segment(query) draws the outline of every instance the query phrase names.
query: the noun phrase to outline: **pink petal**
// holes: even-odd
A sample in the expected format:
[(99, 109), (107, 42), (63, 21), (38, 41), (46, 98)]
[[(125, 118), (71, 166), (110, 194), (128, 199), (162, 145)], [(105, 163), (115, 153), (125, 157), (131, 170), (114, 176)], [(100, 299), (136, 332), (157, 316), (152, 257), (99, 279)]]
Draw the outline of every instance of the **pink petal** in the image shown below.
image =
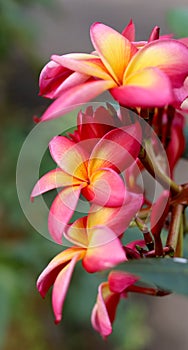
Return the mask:
[(152, 31), (148, 40), (148, 42), (149, 42), (159, 39), (160, 28), (157, 26), (155, 26)]
[[(50, 141), (49, 146), (50, 152), (52, 157), (57, 164), (62, 169), (67, 173), (71, 175), (75, 178), (82, 180), (87, 180), (87, 171), (86, 162), (89, 157), (87, 153), (80, 145), (71, 140), (64, 136), (56, 136)], [(74, 180), (75, 181), (77, 180), (73, 179), (72, 179), (72, 185)]]
[(61, 94), (66, 92), (69, 89), (78, 85), (80, 85), (84, 83), (89, 79), (88, 75), (77, 72), (74, 72), (66, 78), (57, 88), (54, 95), (53, 94), (53, 98), (57, 98), (61, 96)]
[(108, 283), (101, 283), (98, 289), (98, 293), (97, 302), (94, 307), (92, 313), (91, 320), (93, 328), (97, 331), (105, 338), (111, 334), (112, 330), (112, 324), (115, 318), (116, 310), (119, 302), (120, 296), (119, 294), (110, 291)]
[(125, 204), (119, 207), (109, 208), (111, 207), (101, 207), (96, 205), (92, 205), (88, 216), (87, 225), (88, 229), (98, 225), (101, 226), (107, 226), (118, 235), (121, 235), (125, 231), (136, 214), (140, 208), (143, 202), (143, 198), (142, 194), (131, 194), (127, 191), (127, 196)]
[(57, 243), (62, 244), (62, 236), (65, 228), (72, 216), (74, 212), (77, 205), (81, 190), (81, 186), (71, 186), (73, 187), (68, 187), (62, 190), (56, 197), (51, 206), (48, 219), (48, 225), (49, 231), (52, 237)]
[(65, 238), (69, 241), (78, 246), (85, 247), (85, 249), (88, 245), (88, 237), (86, 228), (87, 222), (87, 217), (84, 217), (77, 219), (74, 223), (70, 225), (66, 232), (64, 234)]
[[(145, 107), (161, 107), (174, 102), (175, 101), (175, 97), (170, 81), (167, 76), (163, 72), (158, 69), (154, 68), (148, 68), (137, 72), (127, 77), (124, 83), (124, 85), (117, 88), (114, 88), (110, 91), (112, 95), (121, 105), (129, 107), (138, 107), (136, 106)], [(161, 85), (163, 93), (161, 93)]]
[(76, 185), (80, 184), (80, 180), (75, 179), (70, 175), (64, 172), (61, 169), (57, 168), (55, 169), (50, 171), (40, 178), (34, 187), (31, 194), (31, 199), (39, 195), (55, 188), (73, 185), (73, 184)]
[(40, 120), (44, 121), (57, 118), (60, 117), (74, 109), (76, 105), (85, 103), (93, 99), (105, 91), (110, 89), (114, 86), (114, 82), (112, 81), (92, 81), (79, 85), (78, 85), (69, 89), (65, 92), (55, 101), (49, 106), (42, 116)]
[(130, 41), (133, 42), (135, 41), (135, 26), (132, 20), (132, 18), (129, 23), (124, 29), (122, 33), (122, 35)]
[(138, 50), (131, 43), (131, 42), (122, 35), (113, 29), (101, 23), (94, 23), (91, 27), (90, 34), (92, 42), (95, 48), (103, 63), (117, 84), (121, 84), (124, 72), (130, 60), (133, 55)]
[(98, 226), (88, 231), (89, 245), (84, 258), (82, 262), (84, 267), (87, 271), (91, 273), (108, 269), (118, 264), (127, 260), (124, 250), (120, 241), (112, 230), (107, 227)]
[(140, 149), (142, 134), (140, 125), (137, 121), (136, 123), (122, 128), (118, 128), (110, 131), (97, 143), (92, 152), (90, 158), (88, 168), (89, 174), (91, 174), (97, 170), (101, 168), (112, 168), (120, 172), (130, 166), (134, 162), (137, 157)]
[(64, 67), (63, 67), (56, 63), (52, 61), (49, 62), (49, 63), (45, 65), (40, 74), (39, 81), (40, 92), (39, 94), (49, 98), (54, 98), (58, 97), (58, 95), (57, 91), (59, 87), (72, 73), (72, 71)]
[(116, 207), (124, 204), (126, 197), (126, 188), (124, 183), (121, 177), (112, 169), (100, 169), (93, 173), (90, 178), (90, 183), (87, 187), (82, 190), (83, 195), (90, 201), (99, 205), (104, 206)]
[(71, 261), (66, 265), (58, 275), (54, 283), (54, 285), (52, 295), (52, 301), (53, 309), (55, 317), (55, 322), (56, 324), (60, 322), (62, 317), (62, 311), (64, 302), (69, 286), (70, 282), (74, 269), (76, 263), (78, 259), (78, 255), (75, 255)]
[(68, 54), (61, 56), (53, 55), (52, 58), (55, 62), (67, 68), (80, 73), (90, 76), (106, 80), (110, 80), (112, 78), (111, 77), (108, 73), (100, 58), (96, 56), (90, 54), (86, 55), (80, 54)]
[(43, 298), (46, 294), (49, 289), (53, 284), (56, 278), (59, 273), (64, 267), (68, 263), (76, 256), (78, 260), (82, 258), (83, 256), (83, 249), (77, 248), (78, 247), (73, 247), (67, 249), (60, 253), (54, 258), (51, 261), (48, 265), (43, 271), (40, 275), (37, 281), (37, 288)]
[[(188, 47), (176, 40), (170, 39), (163, 39), (159, 40), (153, 41), (147, 44), (134, 55), (127, 68), (126, 72), (126, 76), (129, 77), (130, 75), (146, 68), (153, 67), (160, 69), (163, 72), (169, 77), (174, 87), (180, 87), (188, 74), (188, 64), (187, 66), (188, 58)], [(165, 90), (163, 87), (163, 91)]]
[(132, 285), (137, 281), (139, 280), (139, 277), (137, 277), (128, 273), (120, 271), (111, 271), (108, 278), (109, 286), (110, 290), (115, 293), (120, 293), (125, 292), (128, 287)]

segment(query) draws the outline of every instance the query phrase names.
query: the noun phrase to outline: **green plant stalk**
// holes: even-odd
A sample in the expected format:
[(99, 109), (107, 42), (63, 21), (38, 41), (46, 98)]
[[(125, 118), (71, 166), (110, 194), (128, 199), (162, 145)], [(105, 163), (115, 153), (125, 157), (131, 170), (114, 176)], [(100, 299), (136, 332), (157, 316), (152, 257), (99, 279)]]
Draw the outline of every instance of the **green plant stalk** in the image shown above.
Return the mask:
[(135, 221), (139, 229), (142, 231), (146, 245), (149, 250), (153, 250), (154, 246), (153, 239), (149, 230), (146, 224), (137, 216), (136, 215)]
[(139, 155), (139, 158), (145, 168), (152, 176), (154, 178), (166, 189), (170, 189), (171, 192), (173, 196), (178, 194), (180, 192), (181, 188), (181, 187), (165, 174), (156, 160), (156, 157), (154, 153), (152, 145), (150, 140), (145, 140), (145, 144), (142, 148)]
[(173, 254), (176, 253), (177, 244), (179, 239), (179, 248), (177, 249), (180, 249), (180, 242), (182, 246), (182, 244), (181, 239), (183, 242), (183, 239), (181, 237), (179, 238), (180, 235), (182, 235), (183, 227), (180, 226), (183, 226), (182, 215), (184, 207), (182, 204), (178, 204), (172, 208), (172, 216), (170, 225), (169, 229), (168, 238), (167, 236), (166, 246), (168, 246)]
[(184, 232), (183, 217), (183, 213), (182, 213), (180, 218), (180, 222), (179, 233), (177, 243), (176, 250), (174, 256), (177, 257), (182, 257), (183, 255), (183, 238)]

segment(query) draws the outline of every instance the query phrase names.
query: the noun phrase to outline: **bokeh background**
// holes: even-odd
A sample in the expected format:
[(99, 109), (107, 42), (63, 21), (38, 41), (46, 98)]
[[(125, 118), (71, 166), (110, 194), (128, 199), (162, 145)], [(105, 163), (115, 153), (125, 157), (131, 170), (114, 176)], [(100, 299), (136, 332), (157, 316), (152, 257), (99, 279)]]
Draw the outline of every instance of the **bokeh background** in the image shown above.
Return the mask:
[[(0, 344), (0, 350), (16, 350), (20, 349), (35, 350), (95, 350), (159, 350), (174, 349), (188, 350), (188, 299), (178, 296), (171, 296), (160, 299), (149, 297), (130, 296), (127, 300), (121, 303), (118, 312), (113, 334), (105, 343), (93, 330), (90, 323), (90, 313), (95, 301), (98, 283), (103, 279), (101, 275), (92, 276), (85, 273), (78, 263), (65, 304), (63, 322), (58, 326), (54, 325), (49, 292), (44, 302), (35, 288), (36, 278), (52, 257), (60, 251), (60, 247), (40, 236), (28, 223), (20, 207), (16, 191), (16, 164), (22, 144), (34, 125), (33, 115), (40, 116), (49, 102), (38, 95), (38, 78), (40, 70), (53, 53), (61, 54), (71, 52), (90, 52), (92, 48), (89, 36), (89, 26), (96, 21), (100, 21), (121, 31), (132, 17), (136, 25), (137, 40), (146, 39), (154, 25), (160, 26), (162, 34), (174, 32), (177, 37), (188, 36), (188, 0), (159, 0), (154, 2), (145, 0), (13, 0), (0, 0), (0, 117), (1, 121), (0, 136), (0, 170), (1, 174), (0, 187)], [(188, 175), (188, 168), (185, 161), (178, 165), (176, 175), (180, 174), (179, 181), (185, 182)]]

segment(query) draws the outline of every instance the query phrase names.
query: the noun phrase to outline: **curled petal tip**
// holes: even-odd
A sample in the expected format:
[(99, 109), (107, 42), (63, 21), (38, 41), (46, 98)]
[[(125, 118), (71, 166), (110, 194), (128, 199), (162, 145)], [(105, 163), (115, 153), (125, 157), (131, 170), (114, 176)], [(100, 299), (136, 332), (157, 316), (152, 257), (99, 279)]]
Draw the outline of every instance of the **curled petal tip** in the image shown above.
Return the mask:
[(34, 196), (31, 195), (30, 197), (30, 201), (33, 202), (34, 202)]
[(40, 118), (36, 116), (33, 116), (33, 119), (34, 123), (38, 124), (40, 122)]
[(61, 321), (61, 316), (60, 316), (56, 317), (56, 319), (54, 321), (55, 325), (58, 325)]

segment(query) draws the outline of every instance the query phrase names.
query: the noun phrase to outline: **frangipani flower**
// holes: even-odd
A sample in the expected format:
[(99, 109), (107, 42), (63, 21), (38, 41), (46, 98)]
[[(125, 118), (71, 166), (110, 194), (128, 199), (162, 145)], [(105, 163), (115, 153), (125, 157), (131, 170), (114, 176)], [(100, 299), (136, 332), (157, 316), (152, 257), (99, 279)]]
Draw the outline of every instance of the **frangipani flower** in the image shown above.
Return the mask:
[(129, 107), (159, 107), (179, 102), (174, 91), (182, 87), (184, 81), (188, 73), (188, 47), (182, 43), (172, 39), (155, 40), (148, 43), (138, 50), (134, 44), (124, 36), (128, 36), (132, 39), (133, 34), (120, 34), (115, 30), (101, 23), (94, 23), (91, 27), (90, 35), (95, 51), (91, 54), (84, 54), (80, 53), (66, 54), (62, 56), (52, 55), (52, 61), (45, 66), (41, 73), (40, 80), (40, 94), (50, 98), (58, 99), (46, 110), (41, 119), (43, 121), (61, 116), (66, 110), (71, 108), (73, 105), (87, 102), (108, 89), (112, 95), (121, 105)]
[(119, 303), (121, 297), (126, 297), (128, 288), (133, 285), (139, 278), (124, 272), (118, 271), (112, 271), (109, 276), (108, 281), (103, 283), (99, 285), (98, 292), (97, 301), (93, 309), (91, 319), (92, 324), (93, 328), (101, 334), (104, 339), (112, 333), (112, 325), (114, 321), (117, 307)]
[(61, 243), (62, 235), (65, 228), (72, 216), (74, 212), (81, 194), (89, 201), (102, 206), (114, 207), (118, 207), (124, 204), (127, 198), (126, 189), (125, 185), (121, 177), (118, 173), (122, 171), (135, 161), (140, 149), (141, 133), (139, 122), (126, 127), (112, 130), (105, 135), (97, 143), (90, 154), (86, 151), (88, 139), (80, 143), (76, 143), (64, 136), (59, 136), (55, 137), (50, 141), (49, 146), (50, 152), (52, 157), (59, 167), (47, 173), (39, 180), (32, 191), (31, 198), (39, 195), (54, 188), (63, 187), (54, 200), (50, 209), (48, 223), (50, 234), (56, 242)]
[(112, 325), (115, 319), (116, 311), (121, 298), (125, 298), (128, 296), (128, 292), (140, 293), (153, 296), (164, 296), (169, 294), (169, 292), (158, 288), (153, 286), (148, 285), (144, 283), (138, 282), (139, 277), (130, 274), (126, 272), (120, 271), (111, 271), (108, 277), (108, 282), (101, 283), (99, 286), (98, 291), (97, 301), (93, 309), (91, 319), (92, 325), (94, 329), (100, 333), (104, 339), (112, 333)]
[[(90, 214), (86, 217), (78, 219), (75, 223), (70, 226), (66, 234), (66, 238), (75, 244), (56, 256), (48, 265), (39, 277), (37, 283), (37, 287), (41, 295), (44, 297), (50, 287), (54, 284), (52, 295), (52, 302), (56, 323), (60, 322), (61, 318), (63, 305), (75, 265), (77, 261), (81, 260), (84, 267), (87, 271), (91, 273), (107, 269), (127, 260), (126, 255), (117, 233), (122, 232), (127, 225), (126, 218), (126, 207), (122, 208), (100, 208), (93, 207)], [(138, 206), (133, 197), (134, 205)], [(132, 203), (132, 213), (135, 211)], [(116, 232), (113, 231), (113, 227), (116, 227)], [(111, 227), (107, 226), (109, 222)], [(117, 223), (117, 227), (113, 224)]]

